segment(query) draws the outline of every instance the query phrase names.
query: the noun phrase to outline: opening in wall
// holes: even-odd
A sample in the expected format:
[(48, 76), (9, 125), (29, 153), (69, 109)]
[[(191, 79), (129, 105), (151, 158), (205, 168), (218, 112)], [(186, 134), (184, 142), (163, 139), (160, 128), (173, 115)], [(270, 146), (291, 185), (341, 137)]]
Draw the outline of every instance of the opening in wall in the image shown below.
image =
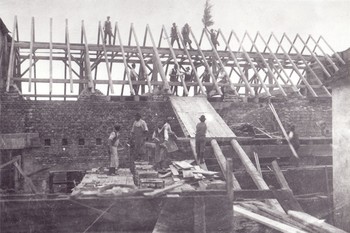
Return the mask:
[(63, 138), (62, 141), (62, 146), (67, 146), (68, 144), (68, 140), (65, 138)]
[(102, 139), (100, 138), (96, 138), (96, 145), (102, 145)]
[(51, 139), (45, 139), (44, 142), (44, 146), (51, 146)]
[(82, 146), (85, 145), (85, 140), (83, 138), (79, 138), (81, 139), (78, 139), (78, 145)]

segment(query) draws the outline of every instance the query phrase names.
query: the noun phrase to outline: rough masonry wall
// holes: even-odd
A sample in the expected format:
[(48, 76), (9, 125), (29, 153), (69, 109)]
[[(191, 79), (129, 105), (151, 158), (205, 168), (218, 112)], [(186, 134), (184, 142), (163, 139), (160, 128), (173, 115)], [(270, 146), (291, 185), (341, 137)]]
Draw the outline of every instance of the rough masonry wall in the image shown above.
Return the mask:
[[(286, 130), (292, 124), (296, 125), (296, 130), (300, 137), (318, 137), (325, 136), (329, 137), (332, 136), (332, 108), (331, 99), (309, 99), (294, 98), (286, 100), (281, 100), (277, 102), (272, 102)], [(269, 132), (278, 132), (281, 134), (278, 124), (273, 115), (270, 109), (266, 103), (244, 103), (212, 102), (213, 106), (223, 118), (228, 125), (232, 128), (232, 126), (243, 123), (248, 123), (259, 128), (264, 128)]]
[[(28, 174), (44, 168), (51, 168), (48, 170), (86, 170), (94, 167), (107, 166), (109, 161), (107, 139), (115, 124), (119, 124), (122, 126), (121, 133), (121, 142), (124, 147), (128, 140), (134, 117), (137, 112), (141, 113), (149, 128), (149, 139), (157, 121), (163, 121), (168, 116), (176, 117), (169, 102), (135, 102), (127, 101), (119, 102), (101, 101), (101, 99), (78, 101), (38, 101), (22, 100), (14, 95), (8, 94), (7, 98), (3, 98), (2, 103), (2, 111), (0, 117), (0, 133), (12, 133), (35, 132), (39, 133), (40, 140), (40, 144), (38, 148), (25, 149), (22, 153), (24, 169)], [(129, 149), (127, 148), (121, 152), (120, 158), (121, 166), (128, 166), (129, 158), (128, 160)], [(44, 171), (33, 177), (35, 183), (40, 186), (40, 182), (47, 179), (48, 172)], [(171, 126), (178, 136), (183, 136), (180, 126), (175, 120)], [(78, 145), (82, 140), (84, 140), (84, 145)], [(63, 145), (65, 140), (68, 145)]]

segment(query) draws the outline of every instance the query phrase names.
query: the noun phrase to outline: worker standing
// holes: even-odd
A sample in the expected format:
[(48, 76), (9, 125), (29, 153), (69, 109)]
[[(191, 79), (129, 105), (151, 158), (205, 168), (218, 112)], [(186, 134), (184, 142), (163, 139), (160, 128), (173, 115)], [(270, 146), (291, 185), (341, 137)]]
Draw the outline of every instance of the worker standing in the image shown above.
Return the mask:
[(110, 45), (111, 43), (111, 37), (115, 37), (114, 36), (112, 32), (112, 24), (111, 26), (110, 16), (108, 16), (107, 19), (104, 24), (104, 40), (105, 44), (107, 43), (106, 40), (108, 35), (109, 43)]
[(184, 46), (185, 47), (186, 47), (188, 42), (189, 45), (189, 47), (192, 51), (193, 49), (191, 45), (192, 41), (191, 41), (189, 36), (190, 32), (190, 29), (188, 23), (186, 23), (182, 29), (181, 33), (183, 38)]
[[(185, 80), (184, 80), (188, 90), (189, 93), (191, 86), (187, 86), (187, 84), (193, 81), (193, 72), (191, 72), (190, 67), (187, 67), (185, 72), (184, 73)], [(183, 92), (183, 96), (185, 96), (185, 89)]]
[(215, 49), (217, 49), (217, 46), (221, 46), (220, 45), (217, 39), (217, 34), (214, 29), (211, 29), (210, 34), (211, 40), (213, 44)]
[[(174, 66), (172, 70), (171, 69), (170, 78), (170, 82), (178, 82), (178, 78), (179, 74), (178, 65), (176, 64), (174, 64)], [(178, 95), (178, 86), (176, 85), (172, 85), (171, 87), (171, 91), (174, 95)]]
[(146, 123), (142, 118), (141, 120), (141, 115), (142, 114), (138, 113), (135, 116), (135, 120), (132, 126), (131, 133), (132, 142), (133, 146), (133, 150), (132, 157), (133, 161), (137, 160), (141, 160), (144, 152), (144, 146), (146, 135), (148, 131), (148, 128)]
[(178, 47), (180, 50), (181, 48), (178, 35), (177, 31), (177, 27), (175, 23), (173, 23), (173, 25), (171, 29), (171, 44), (173, 47), (174, 42), (177, 41)]
[[(135, 63), (132, 63), (131, 67), (132, 65), (132, 67), (130, 71), (130, 78), (132, 82), (135, 81), (137, 81), (139, 78), (138, 74), (136, 73), (135, 68), (136, 67)], [(138, 87), (139, 89), (138, 85), (134, 84), (132, 86), (136, 96), (137, 94), (138, 96)]]
[(289, 132), (288, 133), (288, 137), (290, 142), (294, 148), (296, 152), (299, 149), (300, 145), (299, 137), (297, 133), (295, 131), (295, 127), (293, 124), (290, 128)]
[(203, 114), (199, 119), (200, 121), (196, 126), (196, 133), (195, 138), (196, 152), (198, 159), (198, 160), (200, 164), (204, 163), (204, 155), (206, 142), (206, 138), (207, 126), (205, 122), (206, 118)]
[(112, 175), (116, 174), (116, 170), (117, 170), (119, 166), (119, 162), (118, 149), (120, 133), (119, 132), (121, 127), (119, 125), (115, 125), (114, 128), (113, 133), (112, 131), (108, 139), (109, 148), (110, 160), (109, 170), (108, 174), (111, 175)]
[(154, 144), (155, 142), (155, 147), (154, 164), (154, 168), (155, 170), (159, 170), (162, 169), (162, 161), (164, 161), (166, 157), (166, 148), (163, 143), (164, 143), (164, 133), (163, 122), (158, 122), (157, 126), (152, 135), (152, 140)]

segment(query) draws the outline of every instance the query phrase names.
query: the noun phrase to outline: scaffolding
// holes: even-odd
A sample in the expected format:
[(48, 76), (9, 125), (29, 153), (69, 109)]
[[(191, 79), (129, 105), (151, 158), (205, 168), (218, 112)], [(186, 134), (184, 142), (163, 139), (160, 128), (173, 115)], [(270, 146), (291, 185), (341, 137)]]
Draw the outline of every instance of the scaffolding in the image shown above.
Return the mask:
[[(298, 33), (293, 39), (285, 34), (279, 38), (272, 32), (266, 40), (258, 31), (253, 38), (247, 31), (241, 38), (232, 30), (227, 38), (219, 28), (216, 34), (217, 40), (221, 42), (221, 46), (218, 50), (213, 43), (207, 29), (203, 29), (199, 41), (191, 29), (189, 35), (194, 45), (195, 49), (188, 49), (178, 28), (177, 31), (182, 48), (174, 48), (164, 25), (161, 30), (157, 45), (149, 24), (146, 27), (142, 43), (138, 39), (133, 24), (131, 24), (127, 43), (123, 44), (118, 22), (114, 27), (114, 36), (111, 44), (106, 44), (102, 27), (99, 22), (96, 43), (88, 42), (83, 20), (81, 24), (81, 38), (80, 43), (72, 43), (70, 39), (68, 19), (65, 23), (65, 42), (54, 42), (52, 38), (52, 19), (50, 19), (49, 42), (38, 42), (35, 38), (35, 19), (31, 17), (30, 41), (21, 41), (19, 37), (17, 17), (15, 17), (13, 27), (6, 91), (10, 91), (10, 86), (14, 86), (22, 95), (30, 98), (69, 99), (77, 99), (82, 92), (87, 89), (94, 93), (96, 89), (107, 95), (124, 96), (129, 89), (130, 95), (136, 95), (134, 85), (143, 86), (143, 90), (140, 94), (146, 95), (161, 88), (169, 94), (172, 86), (182, 86), (185, 96), (198, 95), (211, 95), (205, 88), (210, 87), (217, 94), (222, 94), (222, 87), (228, 88), (235, 97), (246, 97), (273, 96), (278, 95), (287, 96), (291, 94), (314, 96), (332, 96), (324, 84), (325, 80), (329, 79), (339, 70), (338, 66), (345, 63), (342, 59), (331, 47), (322, 36), (317, 39), (310, 35), (304, 40)], [(176, 64), (180, 70), (177, 83), (169, 81), (169, 67)], [(138, 65), (138, 80), (132, 80), (130, 71), (132, 62)], [(48, 76), (42, 76), (43, 72), (38, 73), (38, 64), (48, 62)], [(187, 67), (191, 67), (193, 79), (190, 83), (184, 80), (184, 72)], [(222, 71), (227, 78), (227, 82), (218, 82), (218, 71)], [(202, 82), (204, 68), (208, 71), (210, 76), (210, 82)], [(48, 85), (48, 88), (37, 88), (41, 84)], [(63, 68), (53, 69), (60, 66), (55, 64), (63, 65)], [(325, 52), (332, 52), (332, 57)], [(189, 87), (193, 87), (190, 93)]]

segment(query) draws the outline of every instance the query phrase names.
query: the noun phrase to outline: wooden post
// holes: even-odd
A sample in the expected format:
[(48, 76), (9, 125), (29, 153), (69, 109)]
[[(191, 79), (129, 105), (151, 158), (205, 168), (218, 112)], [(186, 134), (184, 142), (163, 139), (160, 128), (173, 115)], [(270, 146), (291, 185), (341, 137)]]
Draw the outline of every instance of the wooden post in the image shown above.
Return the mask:
[(84, 21), (82, 21), (82, 31), (84, 40), (85, 54), (85, 71), (89, 82), (88, 83), (88, 87), (91, 88), (91, 92), (94, 93), (94, 87), (92, 77), (90, 61), (89, 50), (86, 33), (85, 30)]
[[(52, 54), (53, 50), (52, 39), (52, 27), (53, 21), (51, 17), (50, 19), (50, 33), (49, 50), (49, 77), (50, 81), (49, 84), (49, 94), (51, 95), (52, 93), (52, 80), (53, 76), (52, 59)], [(50, 98), (51, 101), (51, 96)]]
[[(241, 187), (239, 183), (233, 173), (234, 172), (229, 172), (231, 173), (230, 177), (227, 177), (227, 174), (229, 174), (227, 170), (227, 163), (226, 159), (221, 150), (216, 140), (215, 139), (211, 140), (211, 145), (213, 149), (214, 153), (215, 156), (218, 162), (222, 172), (227, 182), (228, 182), (228, 179), (232, 179), (233, 189), (237, 190), (241, 190)], [(232, 170), (233, 169), (229, 170), (232, 171)]]
[(31, 28), (30, 41), (29, 58), (29, 79), (28, 88), (28, 92), (31, 92), (32, 75), (32, 71), (33, 57), (33, 52), (34, 36), (34, 17), (32, 17), (31, 22)]
[(233, 203), (234, 198), (233, 187), (233, 175), (232, 177), (233, 169), (233, 165), (232, 158), (228, 158), (226, 162), (226, 184), (228, 197), (230, 201), (230, 203)]
[(70, 92), (73, 93), (73, 87), (72, 70), (71, 58), (70, 47), (70, 40), (68, 26), (68, 19), (66, 19), (66, 40), (67, 50), (68, 64), (69, 68), (68, 73), (69, 71), (70, 87)]
[[(7, 81), (6, 86), (6, 91), (9, 92), (10, 85), (12, 85), (13, 72), (14, 66), (14, 40), (15, 42), (14, 35), (11, 42), (10, 55), (8, 69)], [(13, 33), (15, 34), (16, 32), (17, 16), (15, 16), (14, 19)]]

